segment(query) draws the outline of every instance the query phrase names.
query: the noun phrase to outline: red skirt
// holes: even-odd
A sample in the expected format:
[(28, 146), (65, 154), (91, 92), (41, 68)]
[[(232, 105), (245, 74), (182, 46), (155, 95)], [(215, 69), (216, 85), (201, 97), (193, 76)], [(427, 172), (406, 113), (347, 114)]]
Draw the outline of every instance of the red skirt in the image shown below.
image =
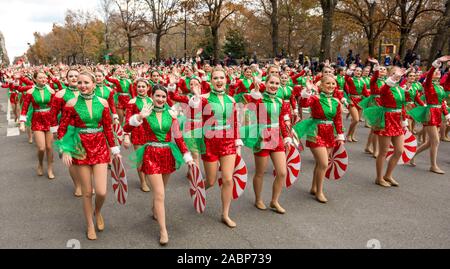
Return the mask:
[(310, 148), (324, 147), (329, 148), (334, 148), (336, 144), (336, 141), (334, 133), (334, 126), (330, 124), (318, 124), (317, 127), (317, 133), (316, 140), (315, 142), (307, 140), (306, 142), (306, 146)]
[(19, 100), (18, 97), (18, 93), (14, 92), (10, 94), (10, 103), (13, 104), (17, 104)]
[(32, 118), (31, 125), (31, 130), (34, 131), (41, 131), (46, 132), (50, 131), (50, 127), (52, 126), (52, 116), (50, 112), (51, 111), (41, 112), (34, 111)]
[(255, 156), (264, 157), (271, 156), (269, 155), (273, 152), (284, 152), (285, 150), (284, 143), (281, 136), (282, 135), (278, 136), (278, 140), (276, 143), (276, 138), (273, 139), (268, 142), (270, 143), (265, 142), (267, 146), (259, 151), (254, 153)]
[(430, 107), (430, 120), (426, 123), (422, 124), (425, 126), (435, 126), (439, 127), (441, 125), (442, 121), (442, 117), (443, 111), (442, 113), (442, 108), (432, 107)]
[(86, 152), (86, 158), (83, 160), (73, 159), (73, 165), (92, 165), (106, 163), (110, 163), (110, 151), (107, 145), (106, 137), (102, 131), (98, 133), (90, 134), (80, 134), (81, 143)]
[(202, 160), (208, 162), (214, 162), (219, 160), (219, 158), (224, 156), (237, 154), (236, 153), (236, 149), (235, 138), (205, 138), (206, 152), (202, 156)]
[(130, 95), (123, 95), (119, 94), (118, 99), (118, 104), (117, 108), (123, 110), (125, 110), (130, 100)]
[(402, 113), (400, 112), (385, 112), (385, 128), (384, 130), (380, 130), (374, 131), (375, 134), (381, 136), (386, 136), (391, 137), (403, 135), (404, 133), (402, 125)]
[(175, 161), (170, 147), (159, 147), (147, 146), (144, 154), (140, 171), (147, 175), (160, 174), (169, 174), (173, 173), (176, 169), (175, 165)]
[(361, 110), (361, 106), (360, 108), (359, 104), (362, 100), (362, 97), (361, 96), (355, 97), (357, 96), (350, 96), (350, 100), (352, 101), (350, 105), (350, 107), (355, 107), (359, 110)]

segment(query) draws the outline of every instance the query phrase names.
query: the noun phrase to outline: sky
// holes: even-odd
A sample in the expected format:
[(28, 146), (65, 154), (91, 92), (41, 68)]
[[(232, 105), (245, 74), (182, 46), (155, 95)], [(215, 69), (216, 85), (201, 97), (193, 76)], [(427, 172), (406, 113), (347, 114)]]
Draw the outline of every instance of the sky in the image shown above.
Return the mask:
[(99, 8), (98, 0), (0, 0), (0, 8), (1, 12), (0, 19), (0, 30), (3, 34), (5, 38), (6, 47), (10, 61), (13, 61), (14, 57), (23, 55), (28, 48), (27, 43), (34, 43), (33, 33), (37, 32), (45, 34), (51, 31), (53, 23), (63, 24), (66, 11), (69, 9), (74, 10), (88, 10), (94, 12)]

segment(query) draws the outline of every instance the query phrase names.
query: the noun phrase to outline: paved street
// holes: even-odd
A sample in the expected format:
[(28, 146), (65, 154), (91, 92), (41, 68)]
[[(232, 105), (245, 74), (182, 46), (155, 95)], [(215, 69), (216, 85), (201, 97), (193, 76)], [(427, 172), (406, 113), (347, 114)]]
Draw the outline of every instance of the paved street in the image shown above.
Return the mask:
[[(288, 212), (283, 216), (270, 211), (261, 212), (252, 205), (254, 198), (251, 181), (254, 171), (252, 154), (246, 149), (244, 155), (249, 171), (249, 183), (243, 196), (232, 204), (232, 216), (239, 226), (231, 230), (220, 222), (220, 192), (217, 186), (207, 191), (207, 209), (203, 215), (196, 214), (188, 193), (188, 182), (185, 177), (186, 166), (174, 174), (166, 191), (167, 222), (170, 239), (169, 248), (323, 248), (367, 248), (368, 241), (379, 243), (381, 248), (450, 248), (450, 143), (442, 143), (439, 152), (439, 165), (448, 173), (442, 176), (428, 172), (429, 164), (428, 153), (422, 154), (417, 160), (417, 167), (399, 166), (395, 172), (396, 179), (402, 185), (398, 188), (382, 188), (374, 184), (375, 172), (374, 159), (362, 151), (368, 131), (361, 123), (358, 133), (359, 143), (346, 144), (350, 157), (349, 170), (345, 178), (338, 182), (325, 181), (325, 192), (330, 203), (324, 205), (315, 201), (309, 193), (314, 163), (310, 151), (306, 150), (302, 153), (303, 165), (299, 181), (288, 190), (284, 190), (280, 202)], [(7, 137), (6, 106), (6, 91), (1, 88), (0, 93), (0, 206), (0, 248), (65, 248), (69, 239), (79, 240), (82, 248), (158, 248), (159, 231), (157, 223), (150, 218), (151, 194), (140, 192), (136, 172), (128, 167), (129, 195), (127, 204), (123, 206), (116, 203), (110, 183), (103, 214), (106, 224), (105, 232), (97, 233), (99, 239), (94, 242), (86, 240), (85, 224), (80, 200), (72, 195), (72, 183), (61, 161), (56, 157), (55, 173), (58, 179), (52, 181), (35, 175), (36, 164), (35, 146), (28, 143), (25, 135)], [(267, 169), (264, 190), (264, 196), (267, 206), (271, 198), (272, 166)], [(125, 160), (131, 151), (124, 151)]]

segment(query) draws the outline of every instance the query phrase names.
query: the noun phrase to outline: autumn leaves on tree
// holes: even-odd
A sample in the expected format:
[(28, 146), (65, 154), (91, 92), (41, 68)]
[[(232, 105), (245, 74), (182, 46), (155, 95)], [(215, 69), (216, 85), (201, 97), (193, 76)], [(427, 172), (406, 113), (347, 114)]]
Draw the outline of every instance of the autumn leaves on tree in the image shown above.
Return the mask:
[(296, 58), (299, 52), (309, 56), (318, 56), (322, 60), (335, 58), (338, 54), (343, 55), (350, 48), (364, 56), (376, 56), (379, 42), (397, 44), (399, 54), (403, 57), (407, 49), (412, 49), (420, 54), (434, 58), (438, 50), (444, 53), (449, 46), (449, 0), (262, 0), (256, 1), (240, 0), (100, 0), (99, 17), (85, 11), (67, 11), (65, 22), (61, 24), (55, 24), (51, 32), (46, 34), (35, 33), (35, 41), (27, 53), (28, 58), (33, 64), (102, 62), (108, 59), (112, 63), (158, 60), (169, 57), (193, 56), (199, 47), (205, 48), (203, 57), (213, 61), (221, 59), (234, 48), (240, 48), (233, 56), (239, 58), (256, 53), (260, 58), (269, 58), (277, 56)]

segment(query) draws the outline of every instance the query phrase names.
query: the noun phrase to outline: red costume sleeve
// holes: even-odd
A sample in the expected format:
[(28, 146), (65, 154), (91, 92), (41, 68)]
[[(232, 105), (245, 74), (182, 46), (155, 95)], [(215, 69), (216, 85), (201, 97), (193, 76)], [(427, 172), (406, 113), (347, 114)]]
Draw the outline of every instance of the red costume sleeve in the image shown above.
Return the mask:
[(171, 129), (172, 133), (172, 137), (174, 138), (175, 142), (182, 153), (184, 154), (188, 152), (188, 149), (184, 140), (181, 132), (179, 128), (179, 124), (177, 119), (175, 117), (172, 121), (172, 125)]
[(24, 102), (22, 107), (21, 116), (26, 116), (28, 112), (29, 106), (31, 102), (32, 95), (28, 93), (27, 92), (24, 98)]
[(121, 85), (119, 80), (116, 79), (111, 77), (111, 74), (108, 74), (105, 78), (107, 81), (115, 85), (115, 91), (118, 92), (123, 92)]
[(341, 112), (342, 110), (340, 102), (338, 102), (338, 106), (337, 109), (336, 114), (333, 120), (336, 130), (337, 134), (343, 134), (343, 129), (342, 114)]
[(63, 110), (62, 116), (60, 122), (59, 129), (58, 127), (57, 137), (59, 141), (62, 137), (63, 138), (67, 131), (67, 129), (69, 125), (73, 125), (74, 120), (74, 116), (76, 113), (74, 107), (71, 107), (65, 106)]
[(105, 134), (108, 144), (110, 148), (116, 146), (116, 145), (112, 128), (112, 119), (110, 115), (110, 112), (108, 107), (104, 107), (103, 112), (102, 118), (101, 122), (103, 126), (103, 133)]
[(289, 133), (285, 120), (285, 116), (290, 116), (290, 104), (285, 102), (283, 102), (279, 118), (280, 128), (281, 133), (283, 138), (289, 137), (290, 136)]

